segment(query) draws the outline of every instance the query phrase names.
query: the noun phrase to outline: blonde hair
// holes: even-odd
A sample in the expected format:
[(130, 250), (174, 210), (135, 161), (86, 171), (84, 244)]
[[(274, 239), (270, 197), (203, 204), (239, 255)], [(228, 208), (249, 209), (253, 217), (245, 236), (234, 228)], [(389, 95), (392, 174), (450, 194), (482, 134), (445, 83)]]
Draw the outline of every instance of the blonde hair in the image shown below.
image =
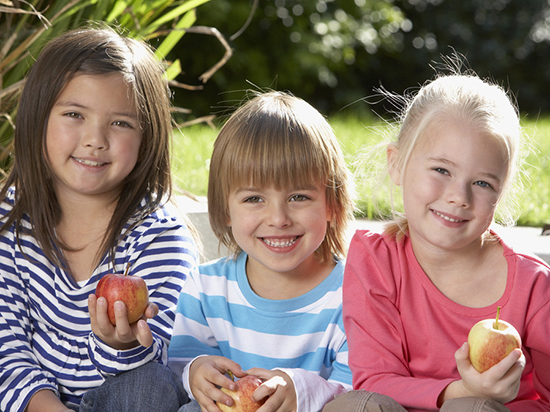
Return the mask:
[[(413, 98), (396, 97), (406, 104), (400, 118), (397, 141), (390, 144), (396, 145), (398, 155), (393, 166), (403, 174), (415, 146), (421, 140), (426, 129), (435, 122), (449, 118), (459, 120), (474, 127), (484, 135), (493, 137), (500, 142), (508, 161), (508, 167), (496, 215), (500, 223), (510, 225), (515, 221), (514, 194), (512, 187), (519, 188), (518, 173), (522, 159), (521, 140), (522, 133), (517, 108), (505, 90), (499, 86), (471, 74), (456, 74), (439, 76), (424, 85)], [(400, 238), (408, 232), (408, 223), (405, 215), (397, 211), (394, 200), (395, 187), (390, 183), (390, 202), (393, 220), (386, 228), (385, 233)], [(395, 99), (394, 95), (386, 94), (388, 98)]]
[(208, 190), (209, 217), (212, 228), (219, 241), (235, 254), (242, 252), (232, 234), (231, 228), (227, 226), (229, 216), (228, 207), (228, 197), (231, 191), (240, 186), (251, 184), (263, 187), (272, 185), (277, 189), (313, 182), (320, 182), (325, 185), (327, 206), (332, 213), (332, 220), (327, 223), (327, 235), (319, 248), (315, 253), (321, 262), (329, 262), (335, 255), (344, 257), (347, 247), (346, 226), (352, 217), (353, 205), (349, 174), (341, 149), (332, 129), (324, 117), (308, 103), (287, 93), (273, 91), (264, 93), (255, 93), (253, 98), (236, 110), (222, 128), (214, 144), (210, 166)]

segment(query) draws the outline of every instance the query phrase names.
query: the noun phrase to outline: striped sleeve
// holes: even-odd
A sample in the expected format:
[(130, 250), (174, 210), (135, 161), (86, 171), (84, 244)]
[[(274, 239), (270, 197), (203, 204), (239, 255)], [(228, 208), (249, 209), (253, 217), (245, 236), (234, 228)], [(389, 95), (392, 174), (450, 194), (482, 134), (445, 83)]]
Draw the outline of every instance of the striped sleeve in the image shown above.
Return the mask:
[(149, 300), (157, 304), (159, 308), (159, 314), (148, 322), (153, 334), (153, 344), (147, 348), (140, 346), (129, 350), (119, 351), (112, 348), (104, 343), (91, 332), (89, 343), (89, 352), (91, 360), (103, 376), (118, 374), (142, 365), (150, 361), (158, 361), (167, 364), (167, 349), (172, 333), (177, 302), (183, 283), (197, 263), (197, 255), (195, 246), (187, 231), (186, 236), (182, 236), (180, 227), (166, 229), (165, 219), (149, 221), (135, 229), (124, 246), (119, 249), (131, 252), (116, 261), (117, 271), (122, 273), (128, 264), (131, 264), (129, 275), (142, 277), (146, 282), (149, 292)]
[(299, 398), (300, 410), (309, 412), (318, 410), (335, 395), (351, 388), (351, 373), (348, 366), (347, 343), (342, 320), (342, 289), (343, 263), (339, 262), (329, 277), (310, 292), (296, 298), (285, 300), (272, 300), (261, 298), (252, 291), (246, 277), (246, 254), (242, 252), (236, 260), (229, 258), (200, 266), (199, 271), (192, 273), (179, 298), (173, 335), (169, 350), (170, 366), (181, 375), (186, 390), (191, 394), (188, 379), (188, 365), (196, 356), (209, 355), (219, 355), (233, 360), (245, 370), (255, 367), (266, 369), (281, 369), (291, 375), (299, 392), (308, 393)]
[[(132, 264), (130, 274), (143, 277), (149, 289), (149, 300), (159, 305), (159, 315), (148, 321), (154, 337), (154, 344), (148, 348), (140, 347), (125, 351), (113, 350), (91, 334), (88, 306), (88, 296), (95, 291), (97, 283), (105, 274), (114, 272), (109, 257), (105, 258), (87, 281), (78, 283), (68, 274), (47, 260), (31, 233), (23, 235), (19, 247), (12, 228), (0, 235), (0, 410), (22, 412), (30, 399), (39, 389), (53, 390), (67, 406), (77, 407), (84, 393), (102, 384), (105, 376), (132, 369), (152, 360), (166, 363), (168, 344), (172, 331), (177, 300), (185, 279), (196, 265), (198, 257), (195, 245), (185, 224), (179, 217), (170, 216), (162, 209), (148, 217), (130, 232), (120, 244), (115, 255), (115, 271), (122, 272), (128, 263)], [(9, 205), (1, 203), (0, 214), (5, 214)]]

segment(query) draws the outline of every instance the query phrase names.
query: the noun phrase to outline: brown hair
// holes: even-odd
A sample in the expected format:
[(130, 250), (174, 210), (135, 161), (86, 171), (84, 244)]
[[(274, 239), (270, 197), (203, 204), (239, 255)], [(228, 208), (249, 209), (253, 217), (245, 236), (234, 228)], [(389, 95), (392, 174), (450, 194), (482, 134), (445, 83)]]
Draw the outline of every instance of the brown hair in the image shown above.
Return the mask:
[[(118, 241), (125, 226), (131, 220), (130, 228), (146, 215), (170, 198), (171, 190), (170, 165), (169, 155), (171, 130), (170, 93), (166, 82), (163, 78), (163, 68), (147, 43), (123, 36), (109, 28), (89, 28), (69, 32), (49, 42), (40, 54), (29, 72), (19, 105), (14, 139), (15, 163), (0, 193), (3, 199), (9, 188), (14, 186), (16, 202), (0, 229), (4, 231), (14, 223), (18, 240), (23, 230), (22, 216), (28, 215), (35, 235), (46, 256), (55, 263), (68, 269), (63, 258), (62, 250), (68, 248), (55, 236), (55, 228), (60, 220), (62, 211), (56, 197), (52, 182), (53, 173), (46, 155), (46, 133), (50, 112), (64, 86), (78, 73), (99, 75), (113, 73), (121, 73), (133, 94), (142, 133), (142, 141), (136, 166), (122, 183), (121, 193), (100, 250), (101, 256), (109, 251), (112, 259)], [(140, 202), (146, 198), (146, 204), (140, 208)]]
[(208, 192), (209, 217), (212, 228), (221, 243), (237, 254), (241, 251), (232, 234), (231, 228), (227, 226), (228, 216), (228, 198), (230, 191), (244, 184), (263, 186), (272, 185), (278, 189), (304, 183), (319, 182), (325, 185), (327, 206), (332, 212), (332, 219), (327, 225), (327, 233), (324, 241), (316, 253), (321, 262), (328, 262), (336, 255), (344, 256), (347, 248), (346, 227), (352, 215), (353, 206), (349, 174), (341, 149), (332, 129), (324, 117), (308, 103), (287, 93), (277, 92), (259, 94), (237, 109), (222, 128), (214, 144), (210, 165)]

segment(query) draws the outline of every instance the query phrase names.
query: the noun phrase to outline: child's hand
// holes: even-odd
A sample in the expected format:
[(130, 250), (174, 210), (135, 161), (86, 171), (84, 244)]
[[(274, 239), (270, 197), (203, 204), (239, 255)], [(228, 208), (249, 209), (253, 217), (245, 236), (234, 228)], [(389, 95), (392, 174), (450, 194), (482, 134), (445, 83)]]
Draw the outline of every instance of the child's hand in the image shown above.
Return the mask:
[(123, 302), (119, 302), (115, 303), (115, 308), (116, 326), (112, 325), (109, 320), (107, 313), (107, 302), (105, 298), (98, 298), (92, 293), (88, 299), (88, 305), (92, 332), (108, 345), (116, 349), (122, 350), (131, 348), (140, 344), (146, 347), (150, 346), (153, 342), (152, 334), (146, 320), (152, 318), (158, 314), (158, 307), (155, 303), (150, 303), (141, 319), (132, 324), (129, 324), (126, 316), (126, 308)]
[(253, 394), (254, 400), (259, 401), (269, 396), (265, 404), (256, 411), (261, 412), (268, 411), (273, 412), (277, 411), (286, 412), (295, 412), (297, 409), (297, 401), (294, 384), (291, 378), (284, 372), (277, 370), (269, 370), (258, 368), (253, 368), (246, 371), (247, 374), (256, 376), (265, 381)]
[(462, 379), (461, 384), (467, 396), (475, 396), (489, 398), (497, 401), (501, 403), (505, 403), (515, 399), (519, 391), (521, 375), (525, 366), (525, 357), (520, 349), (515, 349), (505, 358), (485, 372), (481, 373), (474, 368), (469, 359), (469, 345), (466, 343), (456, 351), (455, 355), (458, 371)]
[(231, 406), (233, 403), (233, 399), (218, 388), (222, 387), (232, 391), (236, 388), (235, 383), (228, 377), (224, 375), (229, 371), (235, 376), (239, 378), (246, 376), (239, 364), (227, 358), (219, 356), (204, 356), (196, 359), (192, 362), (189, 371), (189, 382), (192, 393), (195, 399), (199, 404), (203, 411), (212, 412), (221, 412), (215, 403), (216, 402), (222, 403)]

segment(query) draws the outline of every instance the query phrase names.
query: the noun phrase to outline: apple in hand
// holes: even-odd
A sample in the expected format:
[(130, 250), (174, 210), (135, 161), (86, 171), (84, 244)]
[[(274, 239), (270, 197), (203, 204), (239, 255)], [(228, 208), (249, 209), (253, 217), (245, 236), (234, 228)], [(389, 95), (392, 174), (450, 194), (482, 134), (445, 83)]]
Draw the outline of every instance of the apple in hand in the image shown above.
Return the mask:
[[(256, 411), (265, 403), (266, 399), (264, 399), (259, 402), (254, 401), (252, 397), (253, 392), (262, 384), (262, 380), (255, 376), (251, 375), (248, 375), (235, 382), (236, 388), (233, 392), (225, 388), (220, 389), (234, 399), (231, 407), (221, 403), (217, 403), (217, 405), (222, 412), (252, 412)], [(232, 374), (230, 373), (231, 377), (233, 378)]]
[(121, 301), (125, 304), (127, 313), (128, 321), (131, 324), (137, 321), (144, 313), (148, 305), (148, 290), (145, 282), (140, 276), (127, 276), (128, 268), (124, 274), (107, 274), (101, 278), (97, 285), (95, 294), (98, 298), (102, 297), (106, 298), (108, 304), (107, 311), (110, 322), (114, 325), (116, 325), (114, 309), (114, 302)]
[(497, 309), (496, 319), (489, 319), (483, 320), (475, 324), (470, 331), (468, 337), (468, 343), (470, 348), (469, 357), (472, 364), (477, 371), (482, 372), (486, 371), (505, 357), (516, 348), (521, 348), (521, 338), (517, 330), (509, 323), (499, 319), (500, 309), (500, 305)]

